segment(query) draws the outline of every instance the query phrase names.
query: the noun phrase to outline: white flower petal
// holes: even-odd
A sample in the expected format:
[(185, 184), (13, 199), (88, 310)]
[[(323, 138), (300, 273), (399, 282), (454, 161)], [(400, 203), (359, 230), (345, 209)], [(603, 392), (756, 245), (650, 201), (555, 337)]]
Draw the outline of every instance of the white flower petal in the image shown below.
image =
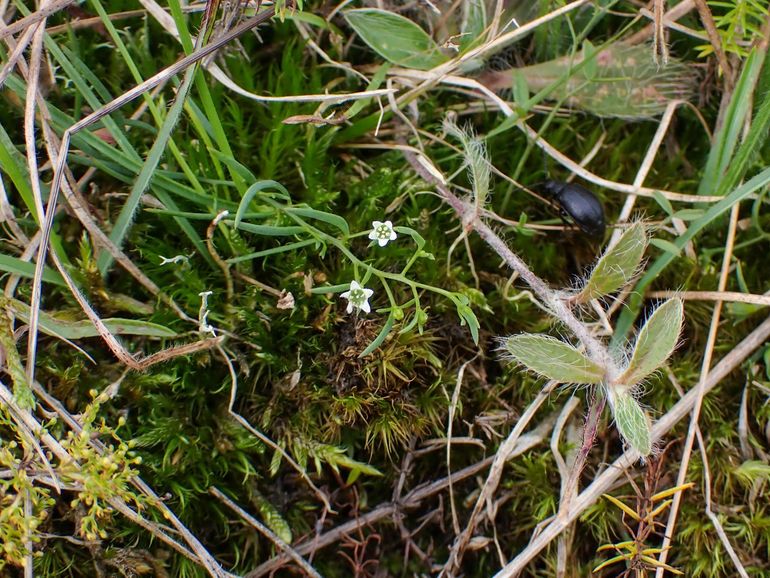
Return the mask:
[(392, 230), (393, 226), (392, 222), (389, 220), (388, 220), (384, 222), (384, 224), (387, 228)]
[(355, 309), (359, 309), (368, 313), (372, 310), (367, 300), (373, 295), (374, 291), (363, 286), (356, 281), (351, 281), (349, 290), (345, 292), (341, 293), (341, 297), (348, 300), (346, 311), (348, 313), (352, 313)]
[(384, 238), (379, 238), (378, 241), (379, 246), (382, 247), (386, 246), (389, 240)]
[(372, 230), (369, 234), (368, 237), (370, 240), (376, 240), (378, 237), (377, 231), (376, 230)]

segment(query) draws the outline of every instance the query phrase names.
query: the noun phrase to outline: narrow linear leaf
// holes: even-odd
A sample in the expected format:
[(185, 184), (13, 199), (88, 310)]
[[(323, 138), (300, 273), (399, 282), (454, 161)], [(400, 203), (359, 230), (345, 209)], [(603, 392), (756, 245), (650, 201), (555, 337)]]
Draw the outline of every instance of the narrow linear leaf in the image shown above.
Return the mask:
[[(90, 320), (79, 320), (75, 321), (60, 319), (44, 311), (40, 311), (40, 330), (47, 335), (67, 339), (77, 339), (100, 336), (98, 332)], [(145, 321), (117, 318), (102, 319), (111, 333), (118, 335), (137, 335), (161, 338), (174, 338), (179, 334), (165, 326)], [(29, 321), (29, 305), (13, 298), (10, 302), (10, 307), (18, 318), (25, 323)]]
[(251, 260), (285, 252), (293, 251), (318, 242), (314, 239), (309, 239), (284, 245), (261, 251), (251, 253), (225, 260), (230, 265), (246, 261)]
[(609, 559), (595, 567), (592, 571), (592, 573), (597, 573), (605, 568), (617, 563), (622, 562), (626, 562), (629, 558), (629, 554), (620, 554)]
[(475, 314), (469, 305), (465, 302), (456, 301), (456, 305), (458, 314), (461, 319), (461, 325), (467, 324), (473, 340), (474, 344), (478, 345), (480, 324)]
[(765, 51), (752, 50), (743, 64), (741, 74), (737, 82), (731, 99), (726, 111), (722, 127), (714, 137), (702, 178), (698, 190), (698, 195), (716, 194), (726, 173), (730, 170), (731, 161), (734, 161), (734, 156), (741, 143), (741, 134), (745, 126), (745, 119), (752, 111), (752, 106), (755, 102), (755, 90), (765, 58)]
[(417, 231), (409, 227), (403, 226), (397, 226), (393, 228), (396, 232), (408, 235), (412, 237), (417, 246), (418, 250), (422, 249), (425, 245), (426, 241)]
[(443, 63), (448, 60), (431, 37), (416, 24), (407, 18), (388, 11), (377, 9), (356, 9), (347, 11), (344, 14), (349, 24), (369, 47), (387, 60), (397, 65), (420, 70), (428, 70)]
[(671, 217), (686, 221), (693, 221), (702, 218), (706, 211), (699, 209), (683, 209), (675, 212)]
[(674, 212), (674, 209), (670, 201), (659, 191), (653, 191), (653, 197), (663, 210), (670, 216), (672, 216)]
[(646, 414), (628, 388), (622, 387), (609, 387), (608, 396), (618, 430), (626, 443), (643, 457), (649, 455), (652, 450), (652, 444), (649, 420)]
[(530, 92), (526, 77), (522, 74), (518, 72), (514, 72), (512, 79), (512, 90), (515, 103), (523, 110), (527, 110), (530, 104), (529, 101)]
[(359, 354), (358, 358), (363, 358), (370, 354), (381, 345), (394, 326), (395, 321), (395, 317), (392, 313), (386, 321), (377, 337)]
[[(175, 100), (169, 109), (166, 117), (158, 132), (157, 138), (153, 144), (114, 225), (109, 239), (118, 247), (122, 248), (124, 240), (128, 234), (132, 224), (143, 193), (147, 190), (168, 144), (175, 126), (180, 117), (184, 107), (184, 103), (189, 93), (199, 65), (196, 63), (185, 71), (182, 81), (177, 91)], [(105, 251), (98, 257), (98, 267), (100, 272), (103, 276), (112, 266), (114, 259), (109, 252)]]
[(671, 573), (677, 575), (683, 575), (683, 572), (665, 563), (661, 562), (656, 558), (643, 554), (639, 556), (639, 559), (654, 567), (658, 568), (662, 568)]
[(523, 365), (528, 369), (548, 378), (564, 383), (598, 384), (603, 381), (605, 372), (602, 367), (589, 359), (582, 353), (572, 346), (552, 337), (543, 335), (523, 334), (510, 337), (505, 340), (505, 347), (515, 361)]
[(356, 472), (356, 477), (363, 473), (363, 474), (371, 476), (379, 477), (383, 475), (381, 472), (374, 467), (366, 463), (354, 459), (348, 456), (344, 453), (340, 452), (334, 459), (334, 464), (348, 469), (352, 472)]
[(487, 28), (487, 23), (486, 2), (483, 0), (466, 0), (463, 4), (463, 18), (461, 28), (462, 34), (460, 38), (460, 49), (463, 53), (470, 48), (479, 44), (484, 41), (484, 33)]
[(345, 284), (331, 285), (327, 285), (318, 287), (314, 287), (310, 289), (310, 294), (342, 293), (350, 288), (350, 283), (343, 283)]
[(696, 485), (692, 481), (684, 484), (671, 488), (664, 490), (653, 495), (650, 499), (653, 503), (659, 500), (667, 498), (681, 491), (685, 490), (690, 489)]
[[(103, 320), (106, 327), (115, 335), (137, 335), (161, 338), (172, 338), (178, 335), (176, 332), (162, 325), (140, 320), (125, 319), (117, 318), (108, 318)], [(90, 320), (84, 320), (77, 322), (69, 322), (67, 329), (67, 333), (72, 336), (68, 339), (75, 339), (81, 337), (95, 337), (99, 335)]]
[(254, 183), (246, 190), (238, 206), (236, 214), (234, 226), (239, 229), (244, 215), (251, 201), (259, 192), (272, 189), (278, 191), (288, 198), (289, 194), (285, 187), (276, 181), (270, 180), (262, 180)]
[(338, 215), (306, 207), (291, 207), (284, 209), (286, 213), (320, 221), (325, 222), (337, 228), (347, 237), (350, 233), (349, 227), (346, 220)]
[(636, 223), (628, 228), (613, 247), (609, 248), (599, 260), (578, 297), (579, 301), (583, 302), (605, 296), (618, 290), (628, 283), (637, 272), (647, 245), (647, 238), (642, 223)]
[(304, 228), (300, 226), (279, 226), (257, 225), (241, 222), (237, 227), (238, 229), (260, 235), (269, 236), (291, 236), (305, 232)]
[(209, 153), (225, 164), (232, 172), (238, 174), (246, 182), (252, 182), (257, 180), (257, 177), (245, 166), (232, 157), (212, 147), (208, 147)]
[(603, 494), (603, 497), (608, 500), (624, 512), (630, 517), (636, 521), (640, 523), (641, 518), (637, 512), (626, 504), (620, 500), (608, 494)]
[(33, 216), (38, 221), (38, 217), (34, 199), (34, 195), (31, 188), (27, 170), (22, 156), (14, 146), (9, 136), (3, 127), (0, 125), (0, 172), (6, 173), (10, 178), (19, 193), (26, 208)]
[(632, 386), (638, 383), (661, 366), (671, 354), (676, 346), (681, 331), (683, 320), (683, 304), (681, 299), (675, 298), (664, 303), (656, 309), (639, 332), (628, 367), (617, 381)]
[(650, 239), (650, 244), (660, 249), (666, 253), (671, 257), (675, 257), (681, 254), (682, 248), (677, 244), (670, 242), (666, 240), (657, 238)]
[[(24, 261), (15, 257), (3, 254), (0, 254), (0, 271), (3, 271), (26, 278), (34, 278), (35, 264), (30, 262)], [(46, 266), (43, 270), (43, 281), (49, 283), (61, 286), (66, 286), (65, 282), (58, 272)]]

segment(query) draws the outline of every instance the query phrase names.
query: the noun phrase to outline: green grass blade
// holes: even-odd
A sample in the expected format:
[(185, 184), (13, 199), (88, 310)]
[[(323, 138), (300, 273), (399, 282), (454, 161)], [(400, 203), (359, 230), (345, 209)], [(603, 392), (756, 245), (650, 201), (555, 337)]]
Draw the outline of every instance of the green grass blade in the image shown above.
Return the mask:
[[(155, 171), (165, 151), (172, 132), (183, 111), (184, 101), (188, 94), (197, 68), (197, 64), (187, 69), (174, 101), (142, 168), (115, 223), (110, 239), (118, 248), (122, 246), (140, 202), (141, 196), (148, 187)], [(113, 258), (109, 253), (103, 252), (98, 259), (98, 269), (104, 275), (113, 263)]]
[[(759, 189), (770, 184), (770, 168), (765, 169), (729, 194), (725, 194), (731, 190), (744, 178), (750, 159), (763, 144), (770, 124), (770, 95), (765, 95), (748, 135), (729, 165), (729, 170), (717, 188), (717, 195), (726, 195), (724, 199), (710, 206), (703, 217), (691, 223), (687, 230), (674, 241), (674, 245), (680, 250), (700, 232), (737, 204)], [(632, 326), (640, 310), (645, 290), (677, 256), (667, 251), (656, 260), (637, 284), (618, 320), (613, 338), (613, 344), (622, 343)]]
[[(8, 255), (0, 254), (0, 271), (3, 271), (26, 278), (32, 279), (34, 276), (35, 264), (30, 262), (24, 261)], [(46, 266), (43, 271), (43, 281), (49, 283), (61, 286), (66, 286), (65, 282), (58, 272)]]
[(740, 142), (740, 135), (744, 128), (747, 115), (751, 113), (752, 98), (765, 58), (765, 52), (752, 51), (744, 64), (742, 73), (736, 84), (734, 93), (726, 112), (722, 128), (715, 136), (698, 190), (699, 195), (713, 195), (725, 173), (730, 162)]

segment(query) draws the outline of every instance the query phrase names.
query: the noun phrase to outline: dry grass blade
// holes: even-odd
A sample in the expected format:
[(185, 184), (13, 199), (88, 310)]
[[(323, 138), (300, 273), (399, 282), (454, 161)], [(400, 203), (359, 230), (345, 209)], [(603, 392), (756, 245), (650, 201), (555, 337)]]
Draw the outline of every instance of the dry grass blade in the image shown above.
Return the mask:
[[(65, 176), (61, 184), (63, 192), (68, 203), (81, 223), (97, 243), (101, 246), (143, 286), (153, 295), (158, 297), (172, 308), (182, 319), (189, 320), (191, 319), (153, 282), (119, 249), (111, 242), (109, 238), (98, 226), (85, 208), (86, 204), (78, 191), (79, 187), (69, 169), (65, 166)], [(46, 99), (37, 91), (35, 96), (45, 147), (51, 161), (55, 165), (57, 161), (57, 150), (60, 146), (59, 139), (51, 127), (51, 117)], [(29, 70), (25, 63), (21, 60), (19, 67), (25, 79), (30, 75)], [(10, 283), (6, 288), (6, 294), (10, 296), (12, 289)], [(28, 241), (26, 254), (32, 245)], [(13, 41), (8, 39), (8, 44), (13, 47)], [(25, 255), (22, 260), (29, 260), (29, 256)], [(39, 238), (35, 242), (37, 247)], [(15, 52), (19, 45), (14, 48)]]
[[(17, 65), (36, 32), (36, 28), (28, 28), (21, 37), (18, 42), (14, 42), (11, 37), (5, 42), (12, 48), (11, 52), (0, 73), (0, 87), (4, 86), (6, 80), (8, 76)], [(2, 26), (0, 23), (0, 30), (2, 30)]]
[(706, 0), (694, 0), (694, 2), (709, 39), (713, 47), (719, 63), (723, 75), (725, 87), (725, 92), (723, 96), (723, 101), (728, 101), (734, 88), (735, 80), (735, 74), (726, 54), (712, 14)]
[(271, 541), (278, 549), (282, 551), (311, 577), (317, 578), (321, 578), (321, 576), (310, 563), (299, 554), (288, 544), (268, 528), (249, 514), (216, 487), (211, 487), (209, 490), (211, 494), (215, 496), (236, 513), (246, 522), (261, 533)]
[(49, 221), (48, 227), (41, 226), (42, 236), (38, 253), (38, 261), (35, 274), (39, 282), (34, 284), (31, 300), (30, 331), (28, 342), (28, 352), (26, 372), (28, 383), (34, 382), (34, 371), (37, 342), (37, 326), (40, 307), (41, 293), (38, 285), (42, 284), (42, 276), (45, 258), (41, 254), (47, 247), (55, 209), (55, 204), (49, 205), (47, 214), (43, 207), (43, 196), (38, 171), (35, 131), (35, 110), (37, 99), (42, 57), (43, 37), (45, 29), (44, 19), (33, 34), (30, 56), (24, 114), (24, 132), (28, 171), (37, 214), (36, 219), (39, 224)]
[(456, 535), (460, 532), (453, 487), (451, 479), (451, 448), (453, 444), (453, 426), (455, 414), (459, 401), (464, 376), (467, 366), (477, 358), (474, 358), (464, 363), (458, 371), (454, 390), (451, 397), (447, 422), (446, 453), (446, 461), (447, 471), (450, 475), (448, 488), (453, 527)]
[[(701, 409), (706, 392), (705, 382), (708, 377), (714, 348), (716, 344), (723, 302), (717, 301), (714, 308), (702, 362), (700, 377), (697, 385), (694, 390), (697, 394), (683, 451), (676, 485), (681, 485), (685, 483), (691, 455), (700, 416)], [(729, 225), (718, 286), (719, 293), (725, 291), (729, 277), (740, 206), (736, 203), (731, 210)], [(668, 550), (674, 530), (681, 500), (681, 494), (676, 494), (674, 498), (669, 514), (659, 562), (665, 565), (668, 555)], [(659, 569), (655, 574), (660, 578), (663, 570)]]
[[(378, 506), (368, 513), (294, 547), (297, 553), (308, 556), (321, 549), (335, 543), (344, 537), (360, 528), (391, 517), (403, 509), (417, 507), (423, 501), (445, 490), (450, 483), (456, 484), (481, 472), (490, 467), (496, 457), (490, 457), (438, 480), (420, 485), (402, 497), (398, 504), (388, 503)], [(520, 455), (544, 441), (555, 421), (556, 415), (551, 415), (532, 430), (521, 436), (510, 454), (509, 459)], [(284, 555), (271, 559), (246, 574), (244, 578), (258, 578), (272, 572), (287, 561), (288, 557)]]
[[(681, 103), (680, 101), (671, 101), (667, 107), (665, 112), (660, 121), (656, 132), (647, 150), (647, 152), (638, 170), (633, 183), (633, 187), (641, 188), (651, 169), (660, 147), (673, 119), (673, 115), (676, 109)], [(631, 217), (636, 202), (637, 196), (633, 194), (627, 196), (625, 200), (617, 221), (619, 223), (627, 223)], [(622, 234), (622, 230), (616, 229), (613, 233), (610, 243), (612, 245), (617, 242)]]
[[(662, 23), (663, 26), (673, 28), (677, 26), (676, 21), (691, 11), (695, 6), (694, 0), (684, 0), (663, 14)], [(655, 28), (657, 23), (651, 23), (641, 30), (635, 33), (625, 41), (628, 44), (638, 44), (647, 40), (656, 33)], [(639, 13), (654, 19), (654, 15), (645, 9), (641, 9)]]
[[(724, 198), (720, 196), (694, 195), (621, 183), (604, 178), (588, 170), (579, 163), (568, 157), (548, 142), (534, 129), (529, 126), (524, 120), (519, 120), (516, 125), (524, 133), (551, 158), (577, 176), (600, 187), (630, 195), (652, 198), (657, 194), (663, 195), (667, 199), (674, 202), (691, 203), (718, 202)], [(510, 105), (488, 88), (477, 81), (460, 76), (446, 75), (440, 79), (440, 83), (452, 86), (459, 86), (476, 90), (499, 109), (507, 117), (516, 116)], [(391, 73), (396, 76), (400, 76), (411, 79), (430, 79), (429, 72), (394, 68)]]
[(465, 528), (460, 535), (456, 538), (449, 556), (439, 576), (451, 576), (460, 567), (465, 551), (476, 528), (477, 519), (481, 511), (496, 491), (502, 476), (504, 466), (513, 453), (525, 429), (533, 418), (538, 410), (559, 383), (549, 381), (522, 414), (515, 426), (504, 442), (500, 446), (495, 455), (489, 473), (475, 504)]
[(680, 292), (674, 291), (653, 291), (648, 294), (649, 298), (664, 299), (678, 297), (686, 301), (715, 301), (737, 303), (744, 303), (765, 306), (770, 306), (770, 295), (760, 295), (743, 293), (731, 291), (684, 291)]
[(0, 32), (0, 40), (17, 33), (43, 21), (50, 16), (76, 2), (73, 0), (56, 0), (51, 2), (44, 2), (41, 6), (39, 10), (10, 24), (6, 25)]
[(667, 41), (665, 37), (664, 19), (665, 13), (665, 5), (664, 0), (655, 0), (654, 7), (654, 18), (653, 53), (656, 64), (668, 65), (669, 53)]

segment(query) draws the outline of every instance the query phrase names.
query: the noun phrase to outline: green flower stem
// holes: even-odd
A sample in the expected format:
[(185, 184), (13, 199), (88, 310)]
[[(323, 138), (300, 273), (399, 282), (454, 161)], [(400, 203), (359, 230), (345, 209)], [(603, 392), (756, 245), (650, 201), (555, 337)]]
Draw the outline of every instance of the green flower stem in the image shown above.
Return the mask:
[(454, 301), (454, 293), (440, 288), (424, 284), (407, 278), (401, 273), (389, 273), (375, 268), (361, 260), (352, 253), (343, 241), (318, 229), (299, 216), (282, 210), (282, 207), (272, 199), (266, 198), (265, 200), (277, 210), (288, 216), (315, 238), (321, 242), (335, 247), (343, 253), (343, 254), (353, 265), (368, 269), (373, 274), (382, 279), (387, 279), (406, 284), (413, 288), (418, 288), (428, 290), (453, 300)]
[(393, 311), (397, 310), (402, 308), (397, 304), (392, 292), (386, 280), (381, 278), (380, 277), (380, 281), (387, 295)]
[(420, 254), (420, 250), (418, 250), (411, 256), (407, 263), (404, 267), (401, 272), (401, 275), (405, 275), (411, 267), (416, 261), (419, 258)]
[(345, 240), (357, 238), (365, 236), (368, 236), (369, 232), (370, 231), (364, 231), (362, 232), (356, 233), (349, 235), (345, 238)]

